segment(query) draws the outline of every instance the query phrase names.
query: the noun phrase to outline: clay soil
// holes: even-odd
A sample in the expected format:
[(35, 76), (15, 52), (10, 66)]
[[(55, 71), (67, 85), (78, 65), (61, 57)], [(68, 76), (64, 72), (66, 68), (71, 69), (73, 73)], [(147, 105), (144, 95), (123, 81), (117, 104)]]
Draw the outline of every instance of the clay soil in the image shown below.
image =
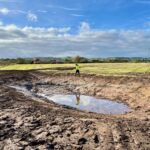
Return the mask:
[[(134, 77), (120, 76), (116, 77), (110, 76), (82, 75), (78, 78), (71, 74), (51, 74), (41, 73), (37, 71), (1, 71), (0, 74), (0, 150), (68, 150), (150, 150), (150, 80), (149, 75), (134, 75)], [(93, 96), (100, 98), (105, 98), (113, 100), (113, 101), (122, 102), (128, 105), (132, 110), (132, 112), (121, 115), (106, 115), (82, 111), (59, 105), (39, 97), (29, 97), (8, 86), (9, 85), (18, 85), (25, 82), (31, 82), (35, 85), (43, 82), (49, 84), (52, 93), (61, 93), (65, 94), (78, 91), (82, 94)]]

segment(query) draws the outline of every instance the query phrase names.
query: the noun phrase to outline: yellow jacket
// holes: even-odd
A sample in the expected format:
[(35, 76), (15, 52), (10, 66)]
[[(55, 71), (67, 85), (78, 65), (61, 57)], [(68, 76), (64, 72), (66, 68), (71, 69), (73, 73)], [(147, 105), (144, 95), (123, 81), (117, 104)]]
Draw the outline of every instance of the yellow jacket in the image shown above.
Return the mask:
[(76, 67), (76, 70), (80, 70), (80, 66), (78, 64)]

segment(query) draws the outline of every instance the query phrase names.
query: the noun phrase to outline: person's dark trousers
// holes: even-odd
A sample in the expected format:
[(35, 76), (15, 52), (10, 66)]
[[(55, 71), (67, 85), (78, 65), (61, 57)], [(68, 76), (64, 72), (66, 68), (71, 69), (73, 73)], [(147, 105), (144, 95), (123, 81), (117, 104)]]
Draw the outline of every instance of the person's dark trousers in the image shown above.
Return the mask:
[(80, 71), (78, 70), (77, 69), (75, 75), (79, 75), (80, 77)]

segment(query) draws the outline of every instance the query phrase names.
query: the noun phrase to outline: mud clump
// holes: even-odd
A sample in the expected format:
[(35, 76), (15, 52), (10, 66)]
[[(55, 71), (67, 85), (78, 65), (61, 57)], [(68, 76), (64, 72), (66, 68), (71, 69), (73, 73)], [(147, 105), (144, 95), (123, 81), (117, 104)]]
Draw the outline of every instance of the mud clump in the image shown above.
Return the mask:
[[(37, 149), (44, 150), (62, 150), (71, 150), (69, 149), (78, 150), (99, 150), (116, 149), (120, 150), (124, 149), (135, 150), (140, 149), (146, 150), (150, 149), (150, 121), (149, 90), (150, 85), (149, 78), (135, 77), (136, 78), (116, 77), (103, 77), (87, 76), (75, 77), (72, 75), (47, 75), (36, 72), (24, 72), (14, 71), (10, 72), (0, 72), (1, 81), (0, 86), (0, 149), (5, 150), (13, 149), (18, 150), (22, 149), (27, 150)], [(105, 115), (93, 113), (89, 113), (65, 107), (49, 102), (45, 101), (39, 97), (33, 99), (32, 96), (27, 96), (6, 85), (11, 84), (21, 84), (24, 82), (31, 81), (32, 85), (40, 81), (39, 80), (49, 84), (53, 84), (52, 91), (56, 93), (60, 91), (68, 94), (70, 90), (75, 92), (79, 90), (83, 94), (87, 94), (93, 96), (93, 92), (98, 97), (102, 97), (109, 98), (113, 100), (117, 99), (121, 102), (127, 103), (134, 110), (132, 113), (128, 113), (124, 115)], [(60, 85), (59, 89), (54, 85)]]

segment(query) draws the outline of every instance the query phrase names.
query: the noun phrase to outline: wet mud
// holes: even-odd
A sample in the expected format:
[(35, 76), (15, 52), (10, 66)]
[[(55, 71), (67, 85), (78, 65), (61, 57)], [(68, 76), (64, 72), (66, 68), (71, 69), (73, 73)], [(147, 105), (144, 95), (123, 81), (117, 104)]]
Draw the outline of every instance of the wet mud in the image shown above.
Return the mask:
[[(150, 80), (149, 75), (144, 76), (124, 77), (101, 76), (89, 75), (91, 76), (83, 75), (76, 77), (71, 74), (47, 74), (36, 71), (1, 71), (0, 74), (0, 149), (5, 150), (50, 150), (54, 149), (63, 150), (108, 150), (150, 150)], [(97, 98), (103, 98), (108, 99), (126, 104), (134, 111), (121, 115), (111, 115), (92, 113), (71, 108), (67, 106), (56, 104), (42, 97), (35, 97), (31, 95), (26, 95), (9, 86), (21, 85), (27, 83), (32, 83), (35, 88), (31, 90), (37, 92), (43, 90), (42, 86), (48, 85), (50, 87), (48, 91), (49, 94), (58, 94), (60, 93), (69, 94), (73, 92), (79, 92), (84, 95), (93, 96)], [(31, 89), (30, 85), (26, 86), (30, 91)]]

